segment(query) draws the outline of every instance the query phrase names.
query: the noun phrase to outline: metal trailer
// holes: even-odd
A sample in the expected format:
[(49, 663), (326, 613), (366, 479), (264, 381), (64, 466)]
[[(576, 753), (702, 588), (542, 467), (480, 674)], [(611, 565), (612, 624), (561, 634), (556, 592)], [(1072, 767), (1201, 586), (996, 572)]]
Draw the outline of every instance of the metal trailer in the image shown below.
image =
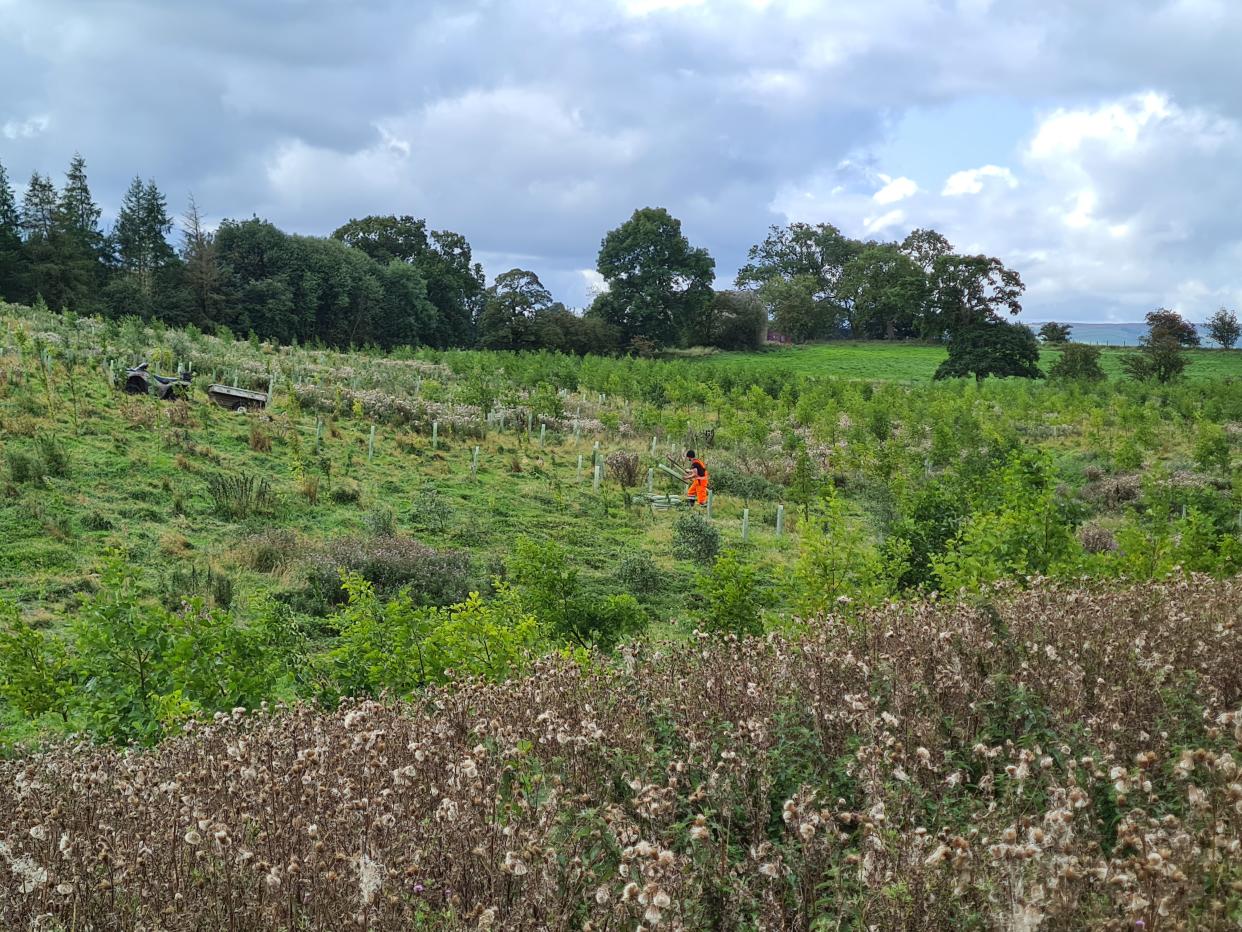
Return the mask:
[(265, 408), (270, 399), (270, 395), (265, 392), (254, 391), (217, 383), (208, 387), (208, 395), (211, 400), (218, 405), (230, 410), (244, 412), (248, 410)]

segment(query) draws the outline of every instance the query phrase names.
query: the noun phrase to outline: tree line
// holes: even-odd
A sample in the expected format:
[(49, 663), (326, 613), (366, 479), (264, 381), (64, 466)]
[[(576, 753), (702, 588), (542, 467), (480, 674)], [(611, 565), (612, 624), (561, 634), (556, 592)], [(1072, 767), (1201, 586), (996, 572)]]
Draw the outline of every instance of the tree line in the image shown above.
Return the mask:
[(133, 179), (111, 230), (104, 232), (80, 154), (74, 156), (59, 191), (49, 176), (34, 172), (19, 203), (0, 163), (0, 298), (116, 317), (129, 315), (209, 329), (222, 327), (276, 341), (352, 345), (549, 349), (572, 353), (651, 352), (665, 347), (699, 345), (741, 350), (761, 346), (770, 329), (791, 342), (837, 338), (938, 341), (974, 351), (981, 341), (1029, 358), (1035, 335), (1005, 319), (1021, 311), (1022, 277), (994, 256), (961, 254), (935, 230), (917, 229), (899, 242), (855, 241), (829, 223), (772, 226), (762, 242), (752, 246), (731, 290), (715, 290), (715, 262), (706, 249), (690, 244), (678, 220), (663, 208), (643, 207), (603, 238), (596, 262), (604, 287), (581, 313), (556, 300), (533, 271), (516, 268), (497, 275), (489, 286), (466, 238), (411, 216), (372, 216), (350, 220), (327, 237), (292, 235), (257, 217), (224, 221), (211, 231), (192, 197), (177, 231), (165, 197), (153, 180)]

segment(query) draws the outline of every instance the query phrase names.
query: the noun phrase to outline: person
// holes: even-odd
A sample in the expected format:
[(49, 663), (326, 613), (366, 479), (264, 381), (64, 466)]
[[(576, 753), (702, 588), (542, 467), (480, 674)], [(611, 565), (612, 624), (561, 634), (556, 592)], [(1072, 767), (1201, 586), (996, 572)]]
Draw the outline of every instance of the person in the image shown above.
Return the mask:
[(686, 451), (685, 455), (690, 464), (685, 471), (683, 477), (689, 484), (686, 494), (690, 506), (701, 505), (706, 505), (708, 494), (708, 471), (704, 462), (696, 456), (695, 451), (691, 449)]

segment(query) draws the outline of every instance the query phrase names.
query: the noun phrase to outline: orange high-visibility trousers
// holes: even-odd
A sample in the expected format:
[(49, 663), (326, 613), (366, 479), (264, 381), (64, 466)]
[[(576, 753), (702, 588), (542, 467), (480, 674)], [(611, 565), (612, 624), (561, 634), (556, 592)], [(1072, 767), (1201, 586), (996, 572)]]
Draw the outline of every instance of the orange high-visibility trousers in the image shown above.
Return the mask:
[(692, 500), (701, 505), (706, 505), (708, 490), (708, 485), (706, 477), (696, 477), (691, 483), (687, 490), (687, 498)]

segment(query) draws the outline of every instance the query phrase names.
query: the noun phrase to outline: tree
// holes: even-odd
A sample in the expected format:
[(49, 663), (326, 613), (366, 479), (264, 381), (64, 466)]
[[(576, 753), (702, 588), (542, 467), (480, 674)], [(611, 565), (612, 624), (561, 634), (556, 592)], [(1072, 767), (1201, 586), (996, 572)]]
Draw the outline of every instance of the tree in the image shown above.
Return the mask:
[(101, 211), (93, 200), (87, 180), (85, 162), (80, 154), (75, 154), (71, 161), (55, 212), (55, 229), (52, 245), (60, 288), (54, 306), (68, 306), (80, 310), (90, 308), (99, 289), (104, 269), (105, 239), (99, 227)]
[(60, 277), (56, 263), (55, 239), (57, 234), (56, 217), (57, 193), (51, 179), (36, 172), (31, 177), (22, 201), (19, 216), (24, 245), (23, 250), (26, 258), (25, 281), (21, 294), (23, 300), (30, 301), (39, 295), (57, 307), (60, 288)]
[(1057, 380), (1095, 382), (1102, 381), (1107, 377), (1099, 363), (1101, 347), (1078, 343), (1066, 343), (1062, 348), (1060, 357), (1051, 366), (1048, 373), (1049, 378)]
[(1035, 335), (1028, 326), (996, 320), (960, 328), (954, 331), (948, 346), (949, 357), (936, 369), (934, 379), (957, 378), (974, 375), (977, 382), (988, 376), (1039, 378), (1045, 377), (1038, 366), (1039, 348)]
[(1136, 352), (1124, 355), (1121, 360), (1121, 365), (1128, 375), (1139, 381), (1156, 381), (1162, 383), (1170, 382), (1181, 375), (1189, 363), (1186, 353), (1178, 341), (1166, 335), (1154, 337), (1149, 334), (1140, 339), (1140, 349)]
[(539, 346), (532, 326), (535, 316), (553, 305), (552, 295), (542, 284), (535, 273), (515, 268), (497, 276), (492, 285), (487, 291), (479, 327), (479, 343), (483, 348), (515, 350)]
[(805, 276), (816, 280), (814, 295), (818, 300), (835, 300), (837, 282), (848, 261), (861, 250), (861, 244), (845, 236), (832, 224), (809, 224), (796, 222), (784, 227), (773, 225), (763, 243), (752, 246), (748, 252), (748, 263), (739, 270), (736, 280), (738, 288), (758, 288), (775, 278), (789, 280)]
[(224, 277), (218, 261), (218, 255), (214, 236), (205, 226), (195, 199), (191, 194), (186, 214), (183, 219), (181, 257), (184, 269), (184, 282), (191, 296), (192, 318), (197, 325), (203, 326), (217, 320), (221, 302)]
[(607, 234), (601, 244), (596, 267), (609, 286), (592, 304), (590, 312), (618, 329), (624, 342), (649, 341), (657, 346), (678, 342), (701, 325), (701, 319), (710, 309), (715, 262), (705, 249), (692, 247), (682, 232), (680, 222), (662, 208), (642, 208), (635, 211), (629, 220)]
[(4, 166), (0, 163), (0, 300), (7, 299), (15, 301), (19, 299), (24, 271), (24, 262), (22, 253), (21, 226), (15, 195), (10, 185)]
[(139, 177), (135, 177), (124, 196), (112, 237), (120, 270), (133, 278), (138, 291), (149, 307), (154, 297), (156, 276), (164, 268), (175, 260), (175, 253), (166, 238), (173, 225), (167, 213), (166, 201), (152, 180), (144, 185)]
[(698, 342), (728, 350), (750, 350), (759, 348), (765, 339), (768, 315), (763, 303), (755, 292), (744, 290), (715, 291), (710, 308), (710, 317), (706, 328)]
[[(1222, 348), (1228, 350), (1233, 348), (1242, 334), (1242, 329), (1234, 312), (1223, 307), (1206, 320), (1205, 328), (1210, 339)], [(0, 191), (0, 199), (4, 195)]]
[(761, 300), (768, 308), (776, 329), (796, 342), (802, 342), (824, 334), (830, 329), (828, 321), (835, 319), (831, 307), (816, 299), (817, 279), (808, 275), (800, 275), (790, 279), (775, 277), (770, 279), (758, 290)]
[(1182, 347), (1199, 346), (1200, 342), (1195, 326), (1170, 309), (1161, 308), (1146, 315), (1146, 319), (1149, 329), (1147, 336), (1153, 341), (1172, 340)]
[(911, 231), (899, 246), (900, 252), (915, 262), (927, 275), (931, 272), (936, 259), (953, 254), (953, 247), (949, 240), (935, 230), (922, 228)]
[(929, 276), (931, 291), (930, 311), (924, 325), (925, 336), (939, 340), (946, 334), (951, 336), (956, 330), (1001, 321), (1004, 311), (1016, 316), (1021, 310), (1020, 297), (1025, 288), (1018, 273), (1005, 267), (999, 259), (981, 255), (967, 256), (948, 254), (934, 258)]
[(1061, 345), (1069, 342), (1072, 325), (1053, 322), (1047, 322), (1040, 327), (1038, 334), (1044, 343), (1052, 345)]
[(845, 308), (851, 336), (857, 338), (892, 339), (913, 335), (927, 295), (927, 279), (922, 269), (895, 245), (868, 245), (848, 261), (841, 273), (838, 285), (839, 300)]
[(435, 332), (423, 335), (423, 341), (439, 347), (471, 345), (474, 341), (477, 319), (482, 311), (485, 281), (481, 266), (473, 261), (470, 245), (462, 235), (448, 231), (428, 231), (424, 220), (407, 215), (398, 217), (389, 215), (352, 219), (332, 233), (332, 237), (366, 254), (384, 267), (394, 260), (415, 266), (425, 282), (427, 298), (435, 309)]

